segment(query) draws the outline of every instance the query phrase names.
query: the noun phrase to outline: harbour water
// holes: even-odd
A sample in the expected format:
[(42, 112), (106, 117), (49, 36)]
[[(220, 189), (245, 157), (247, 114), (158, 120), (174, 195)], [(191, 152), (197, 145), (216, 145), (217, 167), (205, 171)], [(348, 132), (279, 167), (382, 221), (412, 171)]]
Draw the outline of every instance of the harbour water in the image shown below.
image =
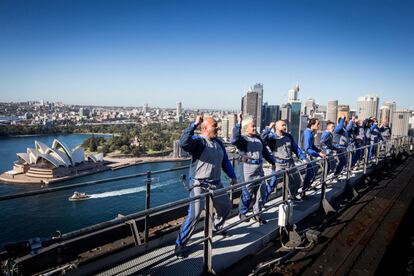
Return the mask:
[[(89, 193), (92, 197), (88, 200), (73, 202), (68, 200), (75, 190), (69, 190), (0, 202), (0, 249), (5, 243), (37, 237), (48, 238), (58, 230), (64, 233), (115, 218), (119, 214), (129, 214), (145, 209), (145, 177), (119, 181), (115, 181), (77, 189), (76, 191)], [(72, 148), (81, 143), (92, 135), (86, 134), (71, 134), (67, 135), (31, 136), (7, 138), (0, 139), (0, 172), (11, 170), (13, 162), (17, 159), (16, 152), (25, 152), (27, 147), (34, 147), (34, 141), (38, 140), (50, 146), (54, 138), (62, 140)], [(187, 174), (188, 170), (184, 170), (161, 174), (154, 177), (151, 193), (151, 207), (187, 197), (188, 193), (180, 179), (181, 174)], [(141, 164), (114, 171), (107, 171), (50, 185), (50, 187), (58, 187), (64, 185), (145, 172), (149, 170), (154, 171), (188, 165), (188, 160), (178, 162), (166, 162)], [(38, 185), (6, 184), (0, 182), (0, 195), (3, 195), (42, 188)]]

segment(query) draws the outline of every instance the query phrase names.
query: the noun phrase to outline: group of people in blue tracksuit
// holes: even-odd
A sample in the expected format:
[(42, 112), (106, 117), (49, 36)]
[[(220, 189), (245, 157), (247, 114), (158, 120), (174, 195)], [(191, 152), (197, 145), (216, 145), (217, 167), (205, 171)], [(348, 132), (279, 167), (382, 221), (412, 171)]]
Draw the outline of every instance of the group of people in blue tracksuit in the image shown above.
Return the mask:
[[(347, 161), (346, 153), (356, 147), (371, 144), (370, 156), (374, 155), (376, 150), (375, 143), (380, 139), (384, 139), (382, 133), (388, 137), (392, 133), (386, 123), (379, 127), (375, 118), (370, 118), (360, 124), (357, 118), (352, 118), (347, 124), (345, 117), (340, 118), (336, 126), (334, 122), (328, 122), (326, 129), (322, 134), (320, 148), (315, 145), (315, 136), (319, 128), (319, 119), (311, 118), (303, 135), (302, 148), (299, 147), (292, 135), (287, 132), (286, 121), (280, 120), (272, 123), (258, 135), (255, 122), (251, 119), (244, 120), (241, 112), (233, 131), (231, 142), (237, 149), (239, 153), (239, 161), (242, 171), (240, 180), (249, 184), (242, 186), (241, 197), (239, 203), (239, 216), (241, 220), (247, 220), (247, 213), (252, 210), (252, 218), (260, 224), (265, 224), (266, 220), (261, 215), (262, 208), (277, 185), (276, 171), (289, 170), (289, 184), (288, 189), (292, 200), (303, 200), (307, 198), (306, 192), (310, 187), (315, 178), (318, 168), (317, 164), (311, 161), (317, 158), (328, 158), (328, 170), (336, 175), (341, 173)], [(211, 117), (204, 118), (199, 114), (195, 121), (186, 128), (180, 138), (180, 146), (192, 156), (189, 181), (190, 198), (207, 192), (222, 188), (221, 177), (222, 169), (234, 184), (238, 183), (235, 171), (229, 159), (223, 144), (217, 137), (218, 129), (217, 121)], [(185, 220), (182, 224), (175, 245), (175, 255), (180, 258), (188, 255), (186, 246), (194, 230), (203, 209), (204, 203), (201, 198), (190, 202)], [(232, 206), (227, 194), (213, 197), (214, 217), (214, 230), (226, 234), (222, 229), (226, 218), (230, 212)], [(273, 175), (269, 183), (263, 181), (264, 172), (263, 165), (264, 160), (271, 165)], [(303, 162), (307, 162), (304, 180), (294, 162), (294, 155)], [(363, 154), (357, 151), (353, 156), (352, 163), (356, 163)], [(200, 126), (200, 135), (194, 135), (195, 130)], [(303, 182), (302, 188), (299, 186)]]

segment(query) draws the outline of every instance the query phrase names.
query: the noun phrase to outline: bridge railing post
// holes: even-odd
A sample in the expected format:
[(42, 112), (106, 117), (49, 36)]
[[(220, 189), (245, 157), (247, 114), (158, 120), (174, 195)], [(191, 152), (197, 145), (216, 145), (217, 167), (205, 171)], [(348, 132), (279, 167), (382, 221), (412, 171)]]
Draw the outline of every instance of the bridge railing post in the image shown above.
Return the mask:
[(382, 142), (380, 140), (377, 144), (376, 157), (376, 165), (378, 165), (379, 161), (380, 151), (382, 146)]
[(346, 183), (349, 184), (350, 180), (350, 176), (352, 168), (352, 162), (353, 152), (351, 151), (350, 150), (347, 154), (348, 160), (347, 164), (346, 177)]
[[(230, 206), (233, 206), (233, 187), (230, 191), (229, 198), (230, 196), (230, 201), (232, 205)], [(234, 156), (232, 159), (232, 166), (234, 170), (235, 171), (236, 171), (235, 166), (236, 162), (236, 158)], [(231, 180), (230, 185), (231, 186), (233, 186), (233, 182)]]
[[(151, 184), (152, 180), (151, 171), (147, 171), (146, 188), (146, 193), (145, 210), (151, 209), (150, 208), (150, 202)], [(149, 232), (149, 219), (150, 221), (149, 215), (146, 215), (145, 217), (144, 236), (144, 242), (146, 243), (148, 242)]]
[(212, 241), (213, 231), (213, 195), (211, 192), (205, 195), (205, 207), (204, 230), (204, 247), (203, 268), (203, 272), (206, 274), (211, 274), (213, 273), (212, 264), (212, 245), (213, 239)]
[(369, 148), (367, 146), (364, 150), (364, 156), (363, 171), (364, 175), (366, 175), (367, 171), (368, 155)]
[[(286, 168), (283, 175), (283, 202), (286, 202), (289, 198), (289, 172)], [(300, 173), (299, 171), (298, 173)]]

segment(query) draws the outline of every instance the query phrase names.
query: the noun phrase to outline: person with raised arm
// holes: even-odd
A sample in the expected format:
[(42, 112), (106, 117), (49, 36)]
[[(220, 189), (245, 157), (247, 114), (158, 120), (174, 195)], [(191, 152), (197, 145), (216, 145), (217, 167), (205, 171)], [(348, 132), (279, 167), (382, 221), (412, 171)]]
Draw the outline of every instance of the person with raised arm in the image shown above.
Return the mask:
[[(194, 197), (212, 190), (223, 188), (221, 181), (221, 169), (232, 179), (232, 184), (237, 183), (236, 176), (233, 168), (229, 160), (223, 144), (217, 137), (218, 129), (217, 122), (211, 117), (204, 118), (200, 115), (197, 115), (195, 122), (185, 129), (179, 141), (180, 146), (192, 156), (190, 168), (190, 197)], [(189, 202), (188, 213), (182, 225), (176, 241), (175, 249), (175, 253), (178, 258), (186, 257), (188, 252), (186, 245), (194, 230), (204, 205), (203, 200), (200, 199)], [(213, 205), (216, 211), (214, 219), (214, 230), (218, 231), (222, 228), (226, 218), (231, 210), (231, 203), (227, 193), (213, 198)], [(201, 130), (201, 135), (194, 135), (194, 131), (200, 126)]]
[[(238, 114), (238, 122), (233, 129), (232, 144), (236, 146), (240, 154), (240, 161), (242, 162), (244, 182), (251, 181), (260, 178), (264, 176), (263, 165), (263, 159), (270, 163), (274, 169), (275, 164), (274, 160), (256, 131), (256, 125), (253, 120), (250, 119), (243, 122), (242, 112)], [(253, 201), (253, 214), (256, 214), (254, 219), (261, 224), (265, 224), (266, 222), (259, 213), (264, 205), (263, 198), (262, 198), (265, 193), (264, 181), (257, 182), (253, 182), (242, 187), (242, 192), (239, 207), (239, 216), (241, 220), (245, 220), (251, 204)], [(243, 123), (244, 135), (242, 135), (242, 123)]]
[[(307, 155), (308, 159), (311, 161), (318, 157), (325, 158), (326, 154), (316, 147), (314, 141), (314, 136), (319, 128), (319, 120), (315, 118), (309, 120), (307, 127), (304, 132), (303, 137), (303, 149)], [(303, 199), (307, 199), (306, 191), (314, 180), (316, 176), (318, 165), (315, 163), (309, 163), (306, 169), (306, 173), (304, 181), (302, 188), (301, 197)]]
[[(301, 161), (306, 161), (306, 156), (299, 147), (291, 134), (287, 132), (287, 126), (285, 120), (279, 120), (272, 123), (262, 131), (261, 137), (265, 144), (272, 152), (276, 165), (274, 173), (278, 171), (295, 167), (295, 164), (293, 159), (294, 153)], [(289, 170), (289, 189), (292, 199), (297, 199), (298, 190), (302, 181), (301, 177), (297, 168)], [(273, 177), (268, 185), (266, 185), (266, 192), (264, 198), (264, 202), (267, 202), (269, 196), (273, 191), (277, 184), (277, 178)], [(271, 131), (275, 128), (275, 132)]]

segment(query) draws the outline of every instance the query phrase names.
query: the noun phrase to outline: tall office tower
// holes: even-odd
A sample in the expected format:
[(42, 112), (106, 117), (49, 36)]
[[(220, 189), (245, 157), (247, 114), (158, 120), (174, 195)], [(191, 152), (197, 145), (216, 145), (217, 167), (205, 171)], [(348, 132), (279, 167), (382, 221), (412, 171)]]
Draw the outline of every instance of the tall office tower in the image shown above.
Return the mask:
[(305, 103), (303, 110), (303, 112), (306, 116), (307, 114), (309, 118), (312, 118), (314, 113), (315, 113), (316, 107), (315, 100), (312, 98), (308, 98)]
[(328, 100), (327, 113), (327, 120), (329, 121), (336, 122), (338, 115), (338, 100), (330, 100), (329, 102)]
[(253, 117), (255, 121), (256, 119), (257, 121), (257, 114), (258, 110), (257, 109), (258, 93), (250, 91), (246, 93), (246, 94), (242, 99), (242, 107), (241, 109), (244, 115), (248, 115)]
[(260, 132), (262, 129), (262, 115), (263, 97), (263, 84), (261, 83), (257, 83), (253, 85), (253, 86), (250, 90), (257, 93), (258, 94), (257, 103), (257, 118), (256, 120), (257, 124), (257, 128)]
[(389, 106), (381, 106), (381, 107), (379, 111), (379, 122), (382, 123), (387, 122), (389, 124), (391, 123), (390, 118), (391, 118), (390, 114), (390, 110)]
[(396, 102), (394, 101), (385, 101), (383, 104), (383, 106), (388, 106), (390, 111), (390, 114), (389, 123), (392, 128), (393, 114), (396, 110)]
[(268, 105), (267, 108), (266, 117), (266, 121), (263, 127), (267, 126), (272, 122), (274, 122), (280, 119), (279, 118), (280, 109), (279, 105)]
[(183, 123), (182, 108), (182, 104), (181, 102), (177, 102), (176, 111), (176, 121), (181, 123), (182, 121)]
[(299, 136), (297, 140), (295, 141), (299, 144), (297, 145), (302, 145), (303, 136), (303, 132), (306, 130), (309, 118), (308, 115), (302, 114), (300, 115), (299, 132)]
[(230, 136), (229, 135), (229, 118), (227, 117), (223, 117), (221, 121), (221, 136), (225, 141), (229, 141)]
[(321, 105), (317, 104), (316, 107), (316, 111), (314, 115), (315, 116), (322, 117), (321, 121), (322, 120), (326, 120), (327, 114), (327, 106), (323, 105)]
[(145, 103), (144, 108), (143, 106), (143, 111), (144, 115), (149, 112), (149, 108), (148, 103)]
[(230, 133), (228, 133), (230, 140), (233, 134), (233, 129), (235, 126), (237, 122), (237, 114), (229, 114), (228, 117), (229, 122), (228, 131)]
[(262, 124), (263, 128), (264, 128), (270, 124), (272, 122), (274, 122), (279, 119), (279, 105), (269, 105), (266, 103), (265, 102), (263, 106), (262, 119)]
[(265, 126), (267, 125), (268, 109), (268, 104), (269, 103), (265, 102), (262, 107), (261, 126)]
[(288, 91), (288, 103), (291, 103), (293, 101), (297, 101), (298, 99), (298, 93), (300, 89), (299, 86), (299, 84), (296, 84), (293, 88)]
[(292, 118), (291, 112), (292, 114), (292, 108), (290, 104), (288, 103), (286, 104), (282, 104), (281, 107), (280, 112), (281, 110), (281, 116), (280, 118), (286, 122), (289, 133), (290, 131), (290, 127)]
[(338, 105), (338, 111), (337, 120), (334, 122), (337, 122), (339, 118), (344, 117), (346, 117), (346, 120), (349, 121), (350, 115), (349, 116), (350, 110), (349, 105)]
[(252, 87), (250, 87), (246, 94), (242, 99), (241, 104), (241, 109), (244, 115), (248, 115), (252, 117), (256, 124), (258, 131), (261, 129), (262, 112), (263, 96), (263, 85), (261, 84), (256, 84)]
[(359, 118), (359, 119), (363, 120), (370, 117), (376, 117), (378, 116), (379, 98), (379, 97), (372, 95), (367, 95), (362, 97), (358, 97), (357, 102), (357, 110)]
[(411, 112), (408, 110), (404, 109), (404, 110), (395, 111), (393, 114), (392, 129), (392, 136), (395, 137), (407, 136), (408, 135), (409, 127), (409, 121), (411, 116)]
[[(283, 118), (282, 115), (282, 119), (286, 120), (290, 132), (295, 139), (298, 139), (299, 133), (300, 114), (301, 110), (301, 103), (299, 99), (298, 98), (298, 93), (300, 89), (299, 84), (296, 84), (293, 88), (288, 91), (288, 103), (290, 106), (290, 119)], [(285, 116), (287, 115), (286, 112), (286, 105), (285, 108)], [(283, 104), (281, 109), (282, 110), (283, 108)]]
[(298, 140), (299, 138), (299, 129), (301, 109), (301, 103), (298, 99), (297, 101), (293, 101), (290, 103), (291, 107), (291, 118), (290, 131), (294, 139)]

